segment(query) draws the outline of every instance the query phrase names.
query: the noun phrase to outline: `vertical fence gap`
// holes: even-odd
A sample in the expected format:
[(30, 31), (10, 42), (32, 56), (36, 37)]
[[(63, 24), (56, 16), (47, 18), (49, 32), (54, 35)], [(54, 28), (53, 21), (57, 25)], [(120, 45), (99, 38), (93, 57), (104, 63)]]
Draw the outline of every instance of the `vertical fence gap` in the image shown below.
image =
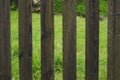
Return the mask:
[(107, 19), (105, 19), (107, 18), (103, 19), (103, 21), (100, 21), (99, 34), (99, 54), (100, 52), (99, 57), (99, 80), (106, 80), (107, 78)]
[[(107, 16), (109, 15), (106, 14), (107, 12), (103, 14), (102, 15), (100, 10), (99, 13), (100, 11), (99, 20), (99, 80), (107, 80), (107, 22), (108, 24)], [(107, 5), (105, 7), (107, 8), (103, 10), (105, 11), (109, 11), (107, 10), (108, 4), (104, 4), (106, 3), (109, 1), (105, 1), (104, 3), (102, 2), (104, 1), (100, 0), (99, 4), (101, 9), (102, 7), (102, 5)]]
[(33, 50), (32, 61), (33, 59), (32, 63), (33, 73), (33, 80), (39, 80), (41, 77), (40, 69), (41, 67), (40, 63), (41, 63), (40, 59), (41, 53), (40, 55), (41, 50), (40, 43), (41, 45), (40, 38), (40, 23), (41, 25), (40, 20), (40, 14), (33, 13), (32, 18), (32, 26), (33, 24), (32, 29), (32, 44), (33, 48), (32, 46)]
[(63, 80), (76, 80), (76, 0), (63, 0)]
[(53, 10), (53, 6), (54, 0), (41, 0), (41, 80), (54, 80), (54, 19)]
[(12, 79), (18, 80), (19, 78), (19, 56), (18, 58), (19, 54), (17, 53), (19, 53), (18, 49), (19, 51), (18, 46), (19, 48), (18, 43), (18, 10), (16, 11), (14, 11), (10, 9), (11, 11), (10, 12), (11, 14), (10, 15), (11, 29), (11, 58), (12, 72)]
[(77, 52), (76, 51), (77, 55), (76, 53), (77, 62), (76, 66), (77, 68), (77, 72), (76, 70), (77, 76), (77, 80), (80, 80), (85, 78), (85, 18), (83, 17), (77, 16), (77, 29), (76, 27), (77, 33), (76, 31), (77, 34), (76, 35), (77, 39), (76, 37), (77, 41), (76, 39), (77, 43), (76, 47), (78, 49), (76, 50)]
[(10, 35), (10, 4), (9, 0), (0, 0), (0, 80), (11, 80), (11, 50)]
[(108, 67), (107, 72), (108, 70), (107, 75), (108, 73), (107, 77), (107, 80), (120, 80), (120, 0), (108, 0), (108, 11), (109, 9), (108, 16)]
[(98, 69), (99, 53), (98, 55), (99, 51), (99, 0), (87, 0), (86, 3), (86, 67), (85, 80), (98, 80), (98, 71), (99, 67)]
[(63, 71), (62, 66), (63, 68), (62, 61), (62, 57), (63, 59), (62, 52), (62, 18), (61, 14), (57, 14), (55, 15), (55, 19), (54, 24), (55, 22), (55, 26), (54, 33), (55, 31), (54, 35), (55, 39), (54, 41), (55, 45), (54, 43), (55, 47), (54, 51), (55, 51), (54, 59), (55, 69), (54, 67), (55, 76), (55, 80), (62, 80), (62, 73)]
[(32, 0), (19, 0), (19, 62), (20, 76), (20, 80), (32, 80)]

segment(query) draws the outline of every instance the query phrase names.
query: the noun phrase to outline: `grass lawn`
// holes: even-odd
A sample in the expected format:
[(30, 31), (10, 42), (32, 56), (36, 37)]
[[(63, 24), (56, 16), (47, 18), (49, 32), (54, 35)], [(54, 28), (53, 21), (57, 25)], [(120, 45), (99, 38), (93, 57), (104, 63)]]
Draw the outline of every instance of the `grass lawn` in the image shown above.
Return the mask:
[[(77, 17), (77, 80), (84, 80), (85, 76), (85, 18)], [(33, 47), (33, 80), (40, 80), (40, 54), (41, 50), (40, 45), (40, 15), (38, 14), (33, 14)], [(11, 34), (12, 52), (12, 80), (19, 80), (19, 74), (18, 53), (18, 13), (13, 11), (11, 13)], [(55, 80), (62, 80), (62, 16), (60, 15), (55, 15), (55, 48), (55, 71)], [(99, 61), (99, 80), (107, 80), (106, 76), (107, 74), (106, 66), (107, 64), (107, 31), (107, 19), (100, 21), (100, 36), (99, 55), (100, 56)]]

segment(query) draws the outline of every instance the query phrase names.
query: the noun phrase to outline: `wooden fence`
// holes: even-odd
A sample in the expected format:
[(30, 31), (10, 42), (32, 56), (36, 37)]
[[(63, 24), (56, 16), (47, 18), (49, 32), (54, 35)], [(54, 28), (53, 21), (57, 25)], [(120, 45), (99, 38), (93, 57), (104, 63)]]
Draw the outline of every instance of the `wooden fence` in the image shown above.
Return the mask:
[[(76, 4), (77, 0), (63, 0), (63, 80), (76, 80)], [(99, 69), (98, 71), (99, 65), (98, 67), (99, 53), (99, 0), (86, 0), (86, 52), (86, 56), (85, 60), (86, 64), (85, 69), (85, 80), (98, 80), (98, 75)], [(41, 0), (41, 80), (54, 80), (54, 17), (53, 10), (54, 0)], [(32, 5), (31, 0), (19, 0), (19, 60), (20, 80), (32, 80), (32, 13), (31, 8), (32, 10)], [(108, 59), (107, 76), (107, 80), (120, 80), (120, 28), (120, 0), (108, 0), (108, 6), (109, 4), (108, 13)], [(10, 5), (9, 0), (0, 0), (0, 80), (12, 80), (11, 75), (11, 53), (10, 24)]]

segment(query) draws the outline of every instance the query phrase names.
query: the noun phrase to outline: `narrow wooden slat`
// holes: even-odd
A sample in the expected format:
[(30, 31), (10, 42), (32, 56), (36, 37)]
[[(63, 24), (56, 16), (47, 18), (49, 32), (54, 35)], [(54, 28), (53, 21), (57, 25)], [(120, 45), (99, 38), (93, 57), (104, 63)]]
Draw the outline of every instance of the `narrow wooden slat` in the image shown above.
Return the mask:
[(63, 0), (63, 80), (76, 80), (76, 0)]
[(0, 66), (1, 64), (0, 69), (0, 79), (3, 80), (4, 80), (4, 76), (5, 78), (4, 73), (4, 38), (3, 33), (4, 35), (3, 26), (4, 22), (3, 21), (3, 8), (4, 10), (3, 5), (3, 0), (1, 0), (0, 3)]
[(99, 53), (98, 55), (99, 51), (99, 0), (86, 0), (86, 51), (85, 49), (86, 53), (86, 62), (85, 71), (86, 69), (85, 74), (85, 80), (98, 80), (99, 77), (98, 76), (99, 63), (98, 65), (99, 57)]
[(19, 60), (20, 76), (20, 80), (32, 80), (32, 0), (19, 0)]
[(107, 80), (120, 80), (120, 0), (108, 0), (109, 4), (108, 20), (108, 68), (107, 72), (108, 71), (107, 73), (108, 77), (107, 75)]
[(11, 80), (11, 52), (10, 37), (10, 5), (9, 0), (0, 0), (0, 80)]
[(54, 80), (54, 23), (53, 8), (53, 1), (55, 0), (41, 0), (41, 80)]
[(3, 12), (4, 16), (4, 19), (3, 17), (4, 22), (4, 26), (3, 27), (4, 31), (3, 35), (4, 33), (4, 59), (5, 63), (4, 61), (5, 67), (4, 65), (5, 73), (5, 79), (3, 80), (11, 80), (11, 73), (12, 75), (11, 70), (11, 41), (10, 37), (11, 39), (10, 34), (11, 34), (10, 29), (10, 5), (9, 0), (4, 0), (4, 14)]

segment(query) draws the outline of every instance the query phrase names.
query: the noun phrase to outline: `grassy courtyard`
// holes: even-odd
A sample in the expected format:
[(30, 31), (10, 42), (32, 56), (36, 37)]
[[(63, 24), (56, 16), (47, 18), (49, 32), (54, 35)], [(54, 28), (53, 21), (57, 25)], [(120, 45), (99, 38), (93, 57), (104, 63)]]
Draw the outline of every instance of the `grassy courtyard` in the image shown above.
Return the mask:
[[(77, 19), (77, 55), (77, 80), (84, 80), (85, 76), (85, 18), (82, 18), (78, 16)], [(40, 44), (40, 15), (38, 14), (33, 14), (33, 35), (32, 33), (33, 39), (33, 72), (33, 80), (40, 80), (40, 67), (41, 69), (40, 58), (41, 51)], [(19, 72), (18, 55), (18, 12), (11, 11), (11, 36), (12, 54), (12, 80), (19, 80)], [(62, 16), (60, 15), (56, 15), (54, 16), (55, 22), (55, 50), (55, 59), (54, 57), (55, 65), (55, 80), (62, 80)], [(107, 72), (106, 68), (107, 62), (107, 19), (102, 20), (104, 21), (100, 21), (100, 37), (99, 42), (100, 40), (99, 51), (99, 57), (100, 55), (99, 62), (99, 80), (107, 80), (106, 78)]]

